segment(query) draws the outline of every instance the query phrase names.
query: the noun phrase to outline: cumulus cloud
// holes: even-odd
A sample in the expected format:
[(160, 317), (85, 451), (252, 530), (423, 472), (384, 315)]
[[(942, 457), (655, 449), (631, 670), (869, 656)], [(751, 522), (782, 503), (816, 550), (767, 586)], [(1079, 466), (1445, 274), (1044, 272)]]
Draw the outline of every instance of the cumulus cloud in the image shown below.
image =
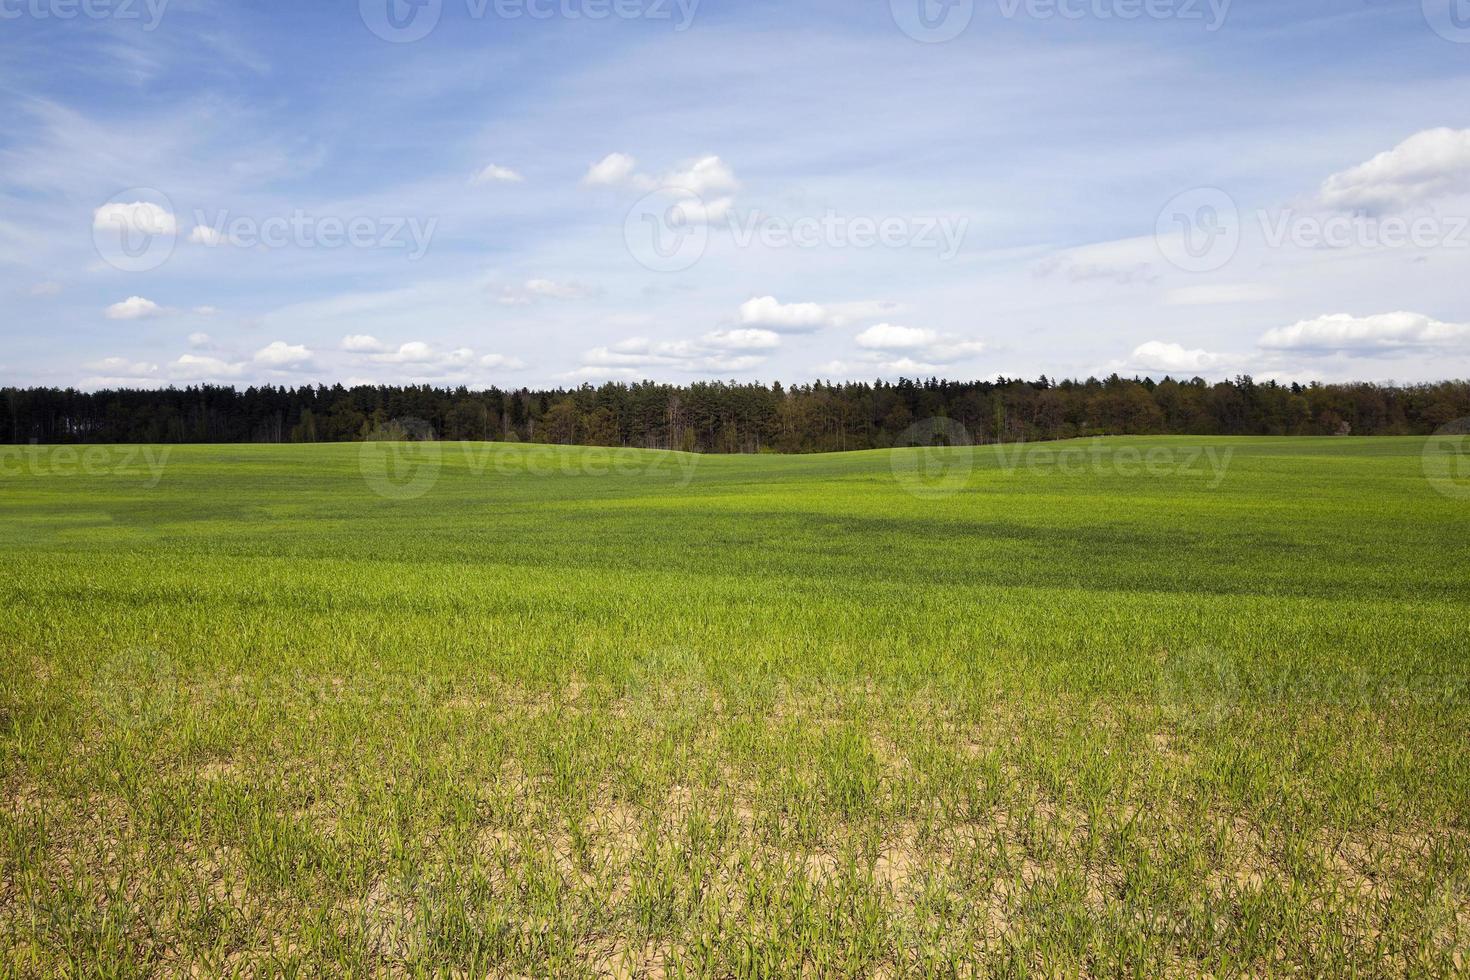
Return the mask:
[(255, 364), (266, 367), (280, 369), (300, 368), (309, 364), (311, 357), (311, 351), (303, 345), (291, 345), (281, 341), (275, 341), (256, 352), (253, 359)]
[(479, 358), (480, 365), (491, 369), (515, 371), (524, 369), (526, 365), (520, 359), (500, 354), (488, 354)]
[(84, 368), (114, 379), (142, 379), (156, 377), (160, 367), (154, 363), (139, 361), (131, 361), (122, 357), (109, 357), (84, 364)]
[(387, 346), (371, 335), (358, 334), (345, 336), (340, 345), (342, 350), (355, 353), (383, 353), (388, 351)]
[(217, 357), (188, 354), (184, 354), (168, 366), (168, 372), (175, 380), (198, 381), (232, 378), (236, 378), (244, 374), (247, 364), (240, 362), (229, 362)]
[(130, 232), (142, 235), (158, 236), (176, 234), (178, 225), (174, 215), (162, 207), (151, 202), (133, 202), (129, 203), (111, 203), (98, 208), (94, 212), (93, 229), (98, 230), (113, 230)]
[(191, 231), (188, 238), (190, 243), (213, 247), (223, 244), (228, 241), (227, 236), (216, 228), (206, 225), (196, 225)]
[(735, 199), (729, 194), (741, 186), (732, 169), (717, 155), (708, 155), (685, 161), (659, 177), (637, 172), (637, 160), (630, 155), (614, 152), (592, 165), (581, 181), (584, 186), (629, 187), (645, 191), (664, 191), (672, 200), (672, 207), (684, 221), (694, 224), (724, 223), (732, 211)]
[(1470, 191), (1470, 130), (1436, 128), (1414, 134), (1390, 150), (1381, 153), (1364, 163), (1328, 177), (1321, 187), (1320, 200), (1329, 207), (1370, 213), (1399, 210), (1430, 202), (1437, 198)]
[(1344, 314), (1326, 315), (1268, 331), (1258, 342), (1261, 347), (1270, 350), (1287, 350), (1310, 353), (1343, 353), (1351, 355), (1368, 355), (1413, 350), (1463, 350), (1470, 346), (1470, 324), (1446, 323), (1418, 313), (1394, 312), (1360, 317)]
[(587, 186), (617, 186), (631, 181), (634, 176), (637, 163), (636, 159), (629, 155), (617, 152), (613, 152), (591, 166), (581, 182)]
[(499, 301), (502, 305), (525, 305), (541, 299), (564, 300), (584, 299), (596, 295), (598, 291), (592, 287), (574, 282), (562, 282), (546, 279), (532, 279), (517, 287), (508, 287), (502, 291)]
[(191, 347), (195, 349), (207, 349), (213, 345), (212, 337), (208, 334), (203, 332), (194, 332), (189, 335), (188, 340)]
[(763, 329), (741, 328), (713, 332), (705, 335), (703, 339), (705, 343), (712, 347), (727, 349), (754, 350), (770, 350), (779, 347), (781, 342), (780, 335), (774, 331)]
[(202, 316), (216, 316), (219, 312), (217, 307), (206, 305), (193, 307), (193, 313)]
[(477, 173), (472, 179), (472, 183), (478, 185), (490, 183), (519, 183), (524, 181), (524, 177), (513, 169), (492, 163)]
[(1198, 373), (1219, 366), (1222, 360), (1221, 356), (1202, 349), (1187, 349), (1178, 343), (1155, 341), (1149, 341), (1135, 348), (1132, 355), (1133, 364), (1144, 371), (1160, 371), (1170, 373)]
[(898, 350), (919, 348), (935, 343), (939, 337), (934, 331), (922, 328), (914, 328), (886, 323), (881, 323), (868, 328), (857, 336), (857, 342), (859, 346), (870, 349), (883, 350)]
[(750, 299), (742, 304), (739, 310), (739, 322), (743, 325), (765, 328), (779, 332), (796, 333), (813, 331), (829, 325), (836, 319), (830, 311), (818, 303), (782, 303), (773, 296), (764, 296)]
[[(682, 372), (705, 374), (748, 371), (765, 363), (767, 357), (762, 353), (779, 345), (779, 336), (770, 331), (754, 330), (715, 331), (696, 340), (664, 341), (656, 342), (644, 337), (629, 338), (611, 345), (594, 348), (583, 353), (581, 367), (565, 377), (608, 376), (606, 369), (617, 369), (631, 374), (659, 368)], [(601, 375), (591, 369), (602, 371)]]
[(661, 182), (661, 186), (685, 190), (702, 197), (737, 190), (740, 184), (732, 170), (718, 156), (710, 155), (689, 162), (665, 175)]
[(138, 296), (132, 296), (127, 299), (111, 305), (105, 311), (105, 315), (108, 319), (117, 320), (135, 320), (158, 315), (164, 310), (158, 304), (148, 299)]
[(888, 373), (939, 371), (942, 366), (975, 357), (984, 351), (986, 345), (982, 342), (939, 333), (928, 328), (917, 328), (881, 322), (859, 333), (856, 339), (858, 346), (865, 349), (863, 360), (870, 364), (880, 365)]

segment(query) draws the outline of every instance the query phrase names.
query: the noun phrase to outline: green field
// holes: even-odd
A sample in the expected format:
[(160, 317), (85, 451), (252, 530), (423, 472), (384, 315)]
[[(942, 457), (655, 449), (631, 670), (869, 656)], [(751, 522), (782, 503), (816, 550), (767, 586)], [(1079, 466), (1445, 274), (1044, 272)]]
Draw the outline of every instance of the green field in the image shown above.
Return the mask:
[(0, 975), (766, 975), (1467, 974), (1470, 960), (1470, 497), (1463, 457), (1422, 439), (1131, 438), (1019, 447), (738, 457), (482, 444), (0, 449)]

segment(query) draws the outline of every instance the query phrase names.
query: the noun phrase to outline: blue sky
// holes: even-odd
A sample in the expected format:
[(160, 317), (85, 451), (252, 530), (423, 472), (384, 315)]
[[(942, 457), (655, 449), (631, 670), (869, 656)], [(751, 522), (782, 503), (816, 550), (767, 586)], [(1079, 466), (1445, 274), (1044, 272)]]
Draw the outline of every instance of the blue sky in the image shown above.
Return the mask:
[(784, 3), (678, 0), (349, 0), (228, 4), (202, 0), (0, 0), (0, 384), (129, 385), (370, 381), (513, 386), (632, 380), (1055, 376), (1121, 373), (1411, 381), (1470, 375), (1470, 0), (973, 0)]

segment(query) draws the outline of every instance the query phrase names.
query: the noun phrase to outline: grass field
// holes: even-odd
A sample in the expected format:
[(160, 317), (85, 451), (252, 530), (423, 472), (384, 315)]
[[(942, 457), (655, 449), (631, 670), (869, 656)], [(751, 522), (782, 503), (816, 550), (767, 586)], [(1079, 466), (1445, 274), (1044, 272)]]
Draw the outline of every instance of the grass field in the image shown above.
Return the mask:
[(1463, 462), (1421, 439), (1128, 439), (1039, 446), (789, 457), (701, 457), (613, 450), (458, 444), (15, 449), (0, 454), (0, 973), (7, 975), (766, 975), (1467, 974), (1470, 944), (1470, 500), (1445, 483)]

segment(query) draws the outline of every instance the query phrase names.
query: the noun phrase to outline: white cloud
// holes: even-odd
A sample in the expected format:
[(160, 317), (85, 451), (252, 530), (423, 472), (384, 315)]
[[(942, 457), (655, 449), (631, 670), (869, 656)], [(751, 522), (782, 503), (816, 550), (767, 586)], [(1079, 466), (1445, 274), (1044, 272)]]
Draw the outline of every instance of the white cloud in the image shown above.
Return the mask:
[(833, 322), (835, 318), (827, 309), (816, 303), (798, 303), (782, 304), (773, 295), (749, 299), (739, 308), (739, 322), (744, 325), (762, 327), (781, 332), (792, 333), (813, 331), (826, 326)]
[(177, 232), (177, 222), (174, 215), (160, 206), (150, 202), (109, 203), (94, 211), (93, 228), (97, 230), (121, 230), (152, 236), (171, 235)]
[[(856, 339), (858, 345), (870, 352), (863, 357), (867, 362), (881, 365), (891, 371), (937, 371), (939, 366), (965, 360), (977, 356), (986, 349), (984, 342), (947, 335), (942, 335), (930, 329), (880, 323), (863, 331)], [(901, 355), (895, 360), (889, 360), (897, 351)]]
[(207, 305), (193, 307), (193, 311), (196, 315), (205, 316), (213, 316), (219, 313), (218, 308)]
[(238, 362), (228, 362), (220, 358), (190, 354), (184, 354), (168, 366), (168, 374), (179, 380), (205, 380), (237, 377), (244, 373), (246, 365)]
[(194, 332), (189, 335), (188, 340), (191, 347), (195, 349), (205, 349), (212, 346), (213, 340), (209, 334), (202, 332)]
[(779, 343), (779, 337), (769, 331), (751, 330), (716, 331), (695, 341), (673, 341), (655, 342), (643, 337), (628, 338), (609, 346), (596, 347), (583, 353), (581, 368), (565, 377), (579, 377), (587, 374), (586, 369), (622, 369), (634, 374), (641, 370), (660, 368), (689, 373), (714, 373), (747, 371), (766, 363), (765, 355), (748, 352), (769, 350)]
[(109, 357), (82, 365), (86, 370), (95, 371), (115, 379), (122, 378), (133, 378), (138, 379), (154, 377), (158, 372), (160, 367), (155, 363), (130, 361), (122, 357)]
[(228, 237), (215, 228), (207, 225), (196, 225), (191, 231), (188, 238), (190, 243), (213, 247), (223, 244), (228, 241)]
[(711, 332), (703, 337), (703, 341), (710, 346), (724, 349), (755, 350), (770, 350), (779, 347), (781, 342), (780, 335), (772, 330), (743, 328)]
[(732, 170), (718, 156), (709, 155), (693, 161), (665, 175), (661, 182), (662, 186), (689, 191), (701, 197), (737, 190), (740, 185)]
[(1132, 355), (1133, 364), (1145, 371), (1160, 371), (1172, 373), (1189, 372), (1198, 373), (1220, 365), (1221, 356), (1202, 349), (1187, 349), (1178, 343), (1150, 341), (1136, 347)]
[(526, 365), (520, 359), (500, 354), (486, 354), (479, 359), (479, 364), (487, 368), (514, 371), (524, 369)]
[(368, 335), (346, 335), (340, 345), (342, 350), (357, 353), (383, 353), (389, 349), (375, 337)]
[(58, 283), (54, 281), (48, 281), (34, 284), (29, 293), (35, 297), (53, 297), (59, 295), (62, 291), (62, 286)]
[(701, 198), (681, 197), (674, 202), (673, 208), (688, 224), (718, 224), (724, 222), (729, 216), (734, 204), (733, 197), (723, 197), (708, 201)]
[(255, 353), (254, 363), (262, 366), (281, 369), (302, 367), (308, 364), (311, 358), (311, 351), (303, 345), (289, 345), (282, 341), (275, 341)]
[(935, 343), (939, 337), (933, 330), (882, 323), (872, 326), (857, 336), (858, 345), (865, 348), (877, 350), (902, 350), (920, 348)]
[(1359, 317), (1343, 314), (1326, 315), (1268, 331), (1258, 342), (1265, 349), (1323, 353), (1336, 352), (1359, 355), (1381, 354), (1415, 349), (1422, 350), (1464, 349), (1470, 346), (1470, 325), (1443, 322), (1418, 313), (1395, 312)]
[(1348, 210), (1371, 212), (1401, 209), (1428, 202), (1447, 195), (1470, 191), (1470, 130), (1438, 128), (1420, 132), (1364, 163), (1328, 177), (1321, 187), (1320, 200), (1328, 206)]
[(636, 159), (630, 155), (615, 152), (609, 154), (600, 161), (591, 166), (581, 182), (587, 186), (615, 186), (628, 182), (633, 175), (636, 167)]
[(111, 305), (105, 310), (105, 315), (108, 319), (119, 320), (134, 320), (159, 315), (163, 310), (159, 305), (152, 301), (139, 296), (132, 296), (125, 300)]
[(472, 183), (478, 185), (489, 183), (519, 183), (524, 181), (524, 177), (513, 169), (491, 163), (472, 178)]
[(508, 287), (502, 291), (499, 301), (502, 305), (525, 305), (540, 299), (571, 300), (588, 298), (597, 294), (598, 289), (575, 282), (562, 282), (546, 279), (532, 279), (517, 287)]
[(368, 359), (377, 364), (402, 366), (418, 376), (437, 377), (461, 375), (475, 366), (474, 352), (467, 348), (458, 348), (442, 352), (426, 342), (413, 341), (402, 344), (397, 350), (370, 354)]
[(727, 220), (735, 201), (728, 195), (741, 185), (730, 167), (717, 155), (708, 155), (688, 161), (657, 178), (636, 172), (637, 160), (630, 155), (614, 152), (592, 165), (582, 180), (583, 186), (624, 186), (646, 191), (662, 190), (675, 199), (672, 206), (686, 221), (697, 224), (719, 223)]

